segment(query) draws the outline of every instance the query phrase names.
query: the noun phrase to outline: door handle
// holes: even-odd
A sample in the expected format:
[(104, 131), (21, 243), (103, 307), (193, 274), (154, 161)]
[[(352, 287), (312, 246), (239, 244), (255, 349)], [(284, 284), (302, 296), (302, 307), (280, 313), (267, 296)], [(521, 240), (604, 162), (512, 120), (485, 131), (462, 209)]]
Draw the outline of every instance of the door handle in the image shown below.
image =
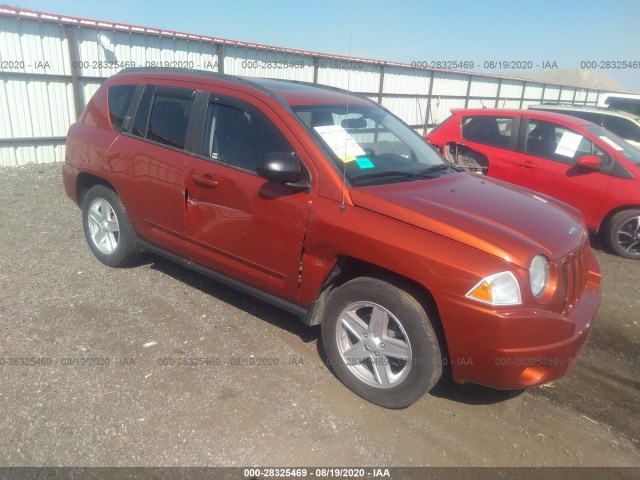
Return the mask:
[(534, 168), (534, 164), (530, 161), (524, 161), (520, 162), (516, 162), (516, 165), (521, 167), (528, 168)]
[(207, 174), (201, 174), (194, 173), (192, 176), (193, 181), (199, 186), (206, 188), (216, 188), (219, 184), (218, 180), (214, 179), (214, 178)]

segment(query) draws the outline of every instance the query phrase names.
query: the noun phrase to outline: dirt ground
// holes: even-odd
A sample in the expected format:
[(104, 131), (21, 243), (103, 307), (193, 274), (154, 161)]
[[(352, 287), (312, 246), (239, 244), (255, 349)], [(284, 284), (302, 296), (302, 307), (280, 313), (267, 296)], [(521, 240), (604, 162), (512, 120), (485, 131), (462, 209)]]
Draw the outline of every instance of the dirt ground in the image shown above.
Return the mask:
[[(603, 271), (603, 300), (589, 345), (577, 367), (566, 377), (543, 387), (515, 393), (443, 383), (407, 410), (389, 411), (368, 403), (348, 391), (323, 364), (318, 327), (305, 327), (291, 315), (150, 254), (133, 268), (111, 269), (97, 262), (84, 242), (79, 209), (64, 196), (59, 165), (36, 165), (0, 170), (0, 358), (6, 359), (0, 367), (0, 466), (418, 466), (639, 466), (640, 426), (638, 411), (640, 379), (640, 263), (613, 256), (599, 249), (595, 250)], [(40, 359), (35, 365), (8, 365), (11, 358)], [(177, 365), (181, 358), (203, 358), (202, 365)]]

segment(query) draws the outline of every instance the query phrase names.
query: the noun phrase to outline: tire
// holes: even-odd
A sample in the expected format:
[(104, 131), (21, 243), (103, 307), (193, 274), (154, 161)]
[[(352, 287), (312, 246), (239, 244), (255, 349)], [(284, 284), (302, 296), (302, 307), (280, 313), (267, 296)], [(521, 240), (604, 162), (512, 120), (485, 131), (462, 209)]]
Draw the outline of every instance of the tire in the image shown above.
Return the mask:
[(626, 258), (636, 259), (640, 259), (640, 209), (633, 209), (631, 210), (626, 210), (616, 213), (610, 220), (607, 226), (605, 238), (607, 245), (613, 253)]
[(352, 391), (367, 400), (383, 407), (397, 409), (409, 406), (421, 397), (434, 386), (442, 375), (442, 358), (437, 337), (430, 319), (420, 302), (407, 291), (378, 278), (360, 277), (349, 281), (333, 290), (329, 296), (327, 308), (321, 325), (323, 345), (330, 365), (338, 378)]
[(118, 267), (129, 264), (136, 258), (139, 251), (137, 236), (125, 208), (117, 194), (112, 190), (102, 185), (96, 185), (87, 192), (82, 204), (83, 226), (86, 240), (95, 257), (107, 266)]

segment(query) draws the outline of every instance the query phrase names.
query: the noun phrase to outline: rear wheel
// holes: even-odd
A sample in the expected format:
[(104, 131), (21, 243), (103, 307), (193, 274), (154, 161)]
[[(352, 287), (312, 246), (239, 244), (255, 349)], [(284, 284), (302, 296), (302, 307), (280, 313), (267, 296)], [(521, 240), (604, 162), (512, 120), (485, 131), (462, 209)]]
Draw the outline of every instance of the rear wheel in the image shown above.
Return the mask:
[(335, 374), (352, 391), (371, 402), (389, 408), (403, 408), (412, 404), (436, 384), (442, 373), (442, 358), (437, 338), (429, 317), (420, 302), (408, 292), (380, 279), (367, 277), (361, 277), (349, 281), (331, 292), (322, 326), (322, 337), (326, 353)]
[(112, 190), (102, 185), (96, 185), (88, 191), (83, 201), (83, 224), (85, 236), (90, 248), (98, 260), (111, 267), (118, 267), (128, 264), (137, 257), (138, 249), (137, 236), (119, 196)]
[(636, 209), (620, 211), (614, 215), (609, 222), (606, 232), (606, 240), (609, 247), (614, 253), (623, 257), (635, 259), (640, 259), (640, 210)]

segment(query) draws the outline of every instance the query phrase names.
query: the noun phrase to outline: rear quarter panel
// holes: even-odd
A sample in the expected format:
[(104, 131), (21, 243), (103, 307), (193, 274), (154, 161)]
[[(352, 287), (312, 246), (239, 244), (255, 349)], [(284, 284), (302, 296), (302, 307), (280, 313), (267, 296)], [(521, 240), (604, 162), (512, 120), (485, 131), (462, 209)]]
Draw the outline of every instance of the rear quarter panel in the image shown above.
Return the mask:
[(68, 194), (74, 201), (78, 202), (76, 189), (77, 175), (81, 172), (91, 173), (108, 181), (108, 172), (106, 159), (111, 145), (117, 136), (117, 132), (112, 129), (108, 118), (107, 95), (107, 87), (103, 84), (93, 96), (79, 120), (69, 128), (66, 139), (65, 167), (63, 167), (65, 188)]

